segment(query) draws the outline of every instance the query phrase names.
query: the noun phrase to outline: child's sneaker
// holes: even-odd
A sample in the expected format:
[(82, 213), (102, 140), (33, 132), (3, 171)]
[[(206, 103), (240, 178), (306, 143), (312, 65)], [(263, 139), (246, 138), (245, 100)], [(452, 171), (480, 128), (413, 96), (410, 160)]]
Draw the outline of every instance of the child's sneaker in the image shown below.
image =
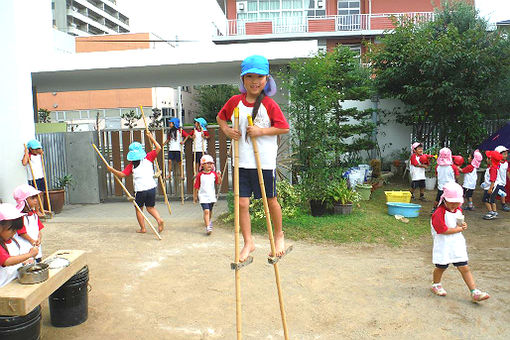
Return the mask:
[(426, 201), (425, 197), (423, 195), (419, 197), (419, 200), (422, 201)]
[(211, 222), (206, 228), (206, 234), (209, 235), (212, 233), (213, 227)]
[(509, 212), (510, 210), (510, 206), (506, 204), (505, 203), (502, 207), (502, 210), (506, 211), (504, 212)]
[(431, 288), (431, 291), (435, 294), (439, 296), (446, 296), (447, 294), (446, 290), (442, 287), (441, 283), (437, 283), (439, 284), (433, 284)]
[(490, 296), (488, 293), (480, 291), (479, 289), (474, 289), (471, 293), (471, 295), (473, 302), (477, 302), (485, 300), (490, 298)]
[(492, 211), (489, 212), (481, 217), (485, 220), (490, 220), (495, 219), (495, 214), (494, 216)]
[(491, 211), (490, 213), (495, 217), (499, 216), (498, 215), (498, 212), (496, 211)]

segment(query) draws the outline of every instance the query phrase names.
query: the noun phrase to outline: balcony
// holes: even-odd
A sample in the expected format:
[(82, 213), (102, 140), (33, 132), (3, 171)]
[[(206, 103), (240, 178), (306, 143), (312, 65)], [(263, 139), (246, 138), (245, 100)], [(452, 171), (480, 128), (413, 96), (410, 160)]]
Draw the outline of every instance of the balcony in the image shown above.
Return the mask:
[(411, 12), (409, 13), (387, 13), (342, 15), (318, 17), (283, 17), (271, 19), (249, 20), (236, 19), (232, 20), (227, 20), (224, 28), (219, 27), (212, 40), (217, 44), (238, 42), (268, 41), (279, 40), (312, 39), (331, 37), (339, 37), (379, 35), (386, 31), (394, 28), (393, 20), (411, 20), (416, 23), (432, 21), (434, 17), (434, 12)]

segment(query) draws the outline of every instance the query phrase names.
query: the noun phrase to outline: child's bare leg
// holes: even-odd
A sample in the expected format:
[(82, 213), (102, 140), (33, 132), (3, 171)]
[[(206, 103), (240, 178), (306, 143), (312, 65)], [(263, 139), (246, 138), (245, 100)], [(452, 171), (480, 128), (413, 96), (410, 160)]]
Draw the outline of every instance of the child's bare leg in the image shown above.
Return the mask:
[(250, 199), (247, 197), (240, 197), (239, 201), (240, 209), (240, 226), (244, 241), (244, 245), (240, 253), (239, 261), (244, 262), (248, 258), (249, 254), (255, 250), (255, 245), (252, 237), (251, 230), (251, 222), (249, 212), (249, 207)]
[(475, 282), (469, 267), (470, 266), (466, 265), (464, 266), (458, 266), (457, 268), (461, 274), (464, 281), (470, 290), (472, 290), (476, 288)]
[(497, 208), (496, 203), (491, 203), (492, 211), (495, 212), (497, 211)]
[(168, 162), (168, 174), (166, 178), (169, 179), (171, 178), (172, 166), (172, 160), (169, 159)]
[(492, 205), (489, 203), (485, 202), (484, 205), (485, 203), (486, 208), (489, 212), (492, 211)]
[(446, 269), (447, 268), (441, 268), (435, 267), (433, 274), (433, 282), (434, 284), (442, 282), (441, 281), (441, 279), (443, 274)]
[(139, 210), (135, 208), (136, 216), (138, 222), (140, 227), (140, 230), (136, 231), (139, 233), (144, 233), (146, 232), (145, 223), (143, 215), (141, 211), (143, 211), (143, 207), (140, 207), (140, 212)]
[[(277, 197), (268, 198), (268, 205), (270, 213), (274, 228), (274, 240), (275, 244), (276, 256), (282, 256), (285, 250), (284, 235), (282, 228), (282, 216), (281, 207), (278, 202)], [(270, 256), (274, 256), (271, 253)]]
[(205, 209), (203, 212), (203, 217), (206, 228), (209, 225), (210, 221), (210, 211), (209, 209)]
[(159, 214), (159, 213), (155, 207), (147, 207), (147, 211), (155, 218), (158, 224), (158, 231), (161, 232), (163, 231), (164, 227), (164, 222), (161, 218)]
[(414, 190), (415, 190), (412, 186), (409, 191), (410, 191), (412, 196), (410, 197), (414, 197)]

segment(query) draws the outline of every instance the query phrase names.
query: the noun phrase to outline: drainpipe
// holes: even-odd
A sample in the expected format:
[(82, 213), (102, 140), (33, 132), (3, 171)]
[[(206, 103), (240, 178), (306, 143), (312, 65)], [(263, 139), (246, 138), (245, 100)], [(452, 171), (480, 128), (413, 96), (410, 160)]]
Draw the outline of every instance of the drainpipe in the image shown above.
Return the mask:
[[(372, 123), (376, 126), (372, 133), (371, 138), (375, 145), (377, 145), (377, 133), (378, 113), (378, 109), (379, 97), (376, 93), (371, 99), (373, 106), (374, 111), (372, 113), (371, 117)], [(377, 149), (375, 146), (372, 150), (372, 158), (375, 159), (377, 158)]]

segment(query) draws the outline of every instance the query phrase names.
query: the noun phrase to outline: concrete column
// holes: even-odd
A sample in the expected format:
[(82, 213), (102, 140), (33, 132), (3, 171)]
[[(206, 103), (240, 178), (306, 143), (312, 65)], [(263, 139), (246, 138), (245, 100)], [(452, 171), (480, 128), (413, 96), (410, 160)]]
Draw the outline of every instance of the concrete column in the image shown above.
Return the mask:
[(0, 101), (2, 105), (0, 113), (0, 200), (13, 203), (12, 195), (13, 189), (18, 185), (26, 182), (27, 178), (25, 170), (21, 163), (24, 149), (22, 145), (35, 136), (35, 132), (33, 112), (33, 100), (32, 93), (31, 68), (38, 62), (38, 58), (44, 58), (45, 50), (53, 54), (51, 24), (52, 20), (51, 9), (51, 0), (2, 0), (0, 4), (0, 39), (2, 43), (2, 61), (0, 65), (0, 73), (2, 77), (0, 84)]

